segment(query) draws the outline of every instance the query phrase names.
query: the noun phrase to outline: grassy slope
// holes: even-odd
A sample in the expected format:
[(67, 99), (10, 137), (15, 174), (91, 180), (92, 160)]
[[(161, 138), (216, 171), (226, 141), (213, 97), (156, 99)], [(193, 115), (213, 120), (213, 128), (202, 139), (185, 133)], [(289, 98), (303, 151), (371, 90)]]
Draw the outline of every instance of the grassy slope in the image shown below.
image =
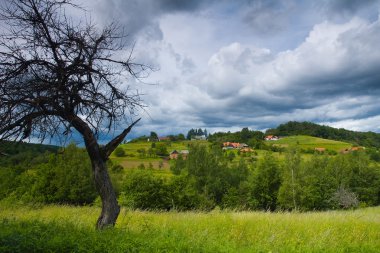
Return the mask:
[[(160, 170), (161, 174), (169, 174), (170, 163), (158, 157), (152, 158), (147, 157), (143, 158), (139, 158), (137, 150), (143, 148), (147, 150), (151, 147), (152, 142), (140, 142), (136, 143), (132, 143), (122, 144), (121, 147), (125, 150), (126, 154), (133, 154), (133, 157), (128, 156), (124, 157), (116, 157), (111, 154), (111, 159), (124, 167), (129, 169), (133, 168), (137, 168), (140, 164), (144, 164), (146, 168), (148, 167), (150, 162), (153, 166), (153, 168), (158, 169), (161, 160), (163, 163), (163, 170)], [(277, 141), (266, 141), (267, 144), (273, 145), (277, 145), (285, 147), (293, 146), (297, 146), (303, 149), (313, 149), (317, 147), (323, 147), (329, 150), (334, 150), (338, 152), (343, 149), (353, 146), (349, 143), (308, 136), (299, 136), (292, 136), (283, 138)], [(168, 151), (189, 149), (189, 145), (195, 142), (191, 141), (181, 141), (179, 142), (171, 142), (171, 146), (168, 147)], [(227, 152), (234, 152), (236, 156), (234, 160), (235, 164), (239, 162), (240, 158), (237, 154), (237, 150), (231, 150)], [(267, 151), (262, 150), (255, 150), (258, 154), (258, 158), (263, 156)], [(274, 153), (274, 155), (280, 158), (283, 158), (284, 154)], [(207, 144), (207, 141), (198, 141), (195, 143)], [(309, 155), (302, 155), (306, 157)]]
[(377, 252), (380, 247), (380, 207), (349, 211), (310, 213), (221, 212), (201, 213), (192, 212), (184, 213), (168, 212), (160, 213), (122, 210), (116, 228), (101, 232), (96, 232), (93, 227), (100, 208), (90, 207), (47, 206), (40, 209), (17, 208), (0, 205), (0, 252), (44, 252), (48, 251), (57, 252)]
[[(168, 162), (159, 157), (153, 157), (151, 158), (147, 157), (143, 158), (139, 158), (137, 150), (142, 149), (148, 150), (152, 144), (151, 142), (139, 142), (135, 143), (129, 143), (120, 145), (125, 151), (127, 155), (126, 157), (117, 157), (112, 154), (110, 158), (121, 165), (125, 168), (137, 168), (142, 162), (147, 168), (150, 162), (156, 170), (159, 166), (159, 162), (162, 161), (164, 166), (162, 167), (165, 169), (169, 169), (170, 166)], [(175, 150), (188, 150), (190, 144), (195, 142), (191, 141), (181, 141), (177, 142), (171, 142), (170, 146), (167, 148), (168, 152)], [(207, 141), (195, 141), (202, 144), (207, 143)], [(132, 154), (134, 157), (127, 156)]]
[(352, 144), (344, 142), (337, 141), (324, 139), (315, 137), (299, 135), (297, 136), (293, 136), (285, 137), (277, 141), (266, 141), (267, 144), (279, 145), (285, 147), (298, 145), (300, 148), (305, 149), (313, 149), (317, 147), (327, 148), (325, 149), (339, 151), (343, 149), (352, 147)]

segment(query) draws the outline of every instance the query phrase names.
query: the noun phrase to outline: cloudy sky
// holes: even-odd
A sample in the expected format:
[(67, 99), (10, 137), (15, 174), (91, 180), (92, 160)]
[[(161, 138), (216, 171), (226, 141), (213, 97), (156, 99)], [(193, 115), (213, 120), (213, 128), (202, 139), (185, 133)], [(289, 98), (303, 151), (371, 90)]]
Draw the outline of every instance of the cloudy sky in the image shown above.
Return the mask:
[(147, 134), (151, 131), (156, 131), (161, 135), (184, 132), (191, 128), (206, 128), (211, 132), (222, 130), (236, 131), (244, 127), (262, 130), (291, 120), (308, 121), (355, 130), (380, 132), (380, 16), (380, 0), (324, 0), (312, 1), (290, 0), (203, 0), (83, 0), (83, 4), (91, 13), (92, 18), (101, 25), (115, 20), (125, 27), (130, 45), (135, 43), (134, 56), (135, 61), (153, 66), (157, 70), (137, 85), (147, 106), (145, 113), (141, 111), (142, 122), (134, 131), (134, 135)]

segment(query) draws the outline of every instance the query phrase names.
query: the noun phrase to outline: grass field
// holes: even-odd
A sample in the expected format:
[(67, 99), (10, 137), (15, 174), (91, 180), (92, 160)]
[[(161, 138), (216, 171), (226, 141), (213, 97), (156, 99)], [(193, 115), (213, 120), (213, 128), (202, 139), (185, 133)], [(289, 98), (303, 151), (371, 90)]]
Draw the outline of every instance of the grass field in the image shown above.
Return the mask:
[(25, 207), (12, 207), (0, 205), (0, 252), (379, 252), (380, 244), (380, 207), (362, 209), (354, 211), (338, 211), (307, 213), (230, 212), (215, 211), (208, 213), (186, 212), (187, 213), (165, 212), (160, 213), (122, 210), (116, 228), (98, 232), (94, 230), (94, 225), (100, 210), (95, 207), (47, 206), (36, 209), (32, 209)]
[[(113, 154), (110, 156), (111, 160), (121, 165), (125, 168), (130, 169), (137, 168), (140, 164), (144, 164), (147, 169), (151, 163), (154, 169), (159, 169), (160, 162), (162, 162), (162, 169), (170, 169), (170, 162), (160, 157), (148, 157), (140, 158), (137, 150), (142, 149), (149, 150), (147, 149), (151, 148), (152, 142), (138, 142), (136, 143), (131, 143), (121, 144), (120, 147), (122, 147), (127, 155), (124, 157), (117, 157)], [(174, 150), (188, 150), (190, 145), (195, 143), (202, 144), (208, 144), (207, 141), (180, 141), (176, 142), (171, 142), (167, 148), (167, 150), (169, 153)], [(158, 141), (156, 144), (159, 145)]]
[(344, 142), (337, 141), (324, 139), (315, 137), (298, 135), (300, 136), (292, 136), (281, 138), (280, 140), (274, 141), (266, 141), (267, 145), (268, 144), (276, 145), (286, 147), (293, 146), (297, 146), (303, 149), (313, 149), (318, 147), (325, 148), (329, 150), (334, 150), (338, 152), (344, 149), (352, 147), (352, 144)]

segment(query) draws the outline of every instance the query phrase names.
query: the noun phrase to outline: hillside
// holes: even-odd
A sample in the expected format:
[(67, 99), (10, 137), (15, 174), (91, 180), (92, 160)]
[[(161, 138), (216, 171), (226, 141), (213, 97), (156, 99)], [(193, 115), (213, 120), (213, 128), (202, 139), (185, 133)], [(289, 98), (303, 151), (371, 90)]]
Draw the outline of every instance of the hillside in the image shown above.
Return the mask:
[(302, 149), (307, 150), (313, 150), (316, 148), (324, 148), (328, 150), (333, 150), (338, 152), (345, 149), (353, 147), (352, 146), (352, 144), (345, 142), (331, 140), (315, 137), (302, 135), (298, 135), (296, 136), (290, 136), (282, 138), (276, 141), (266, 141), (266, 144), (271, 145), (275, 145), (283, 147), (287, 147), (296, 146)]
[(352, 131), (341, 128), (339, 129), (327, 126), (317, 124), (309, 122), (299, 122), (291, 121), (280, 125), (276, 128), (272, 129), (268, 129), (266, 132), (267, 135), (287, 136), (300, 135), (307, 135), (315, 137), (346, 142), (356, 145), (368, 147), (373, 147), (380, 148), (380, 134), (372, 132), (360, 132)]
[[(111, 160), (119, 164), (124, 168), (130, 169), (139, 167), (143, 164), (145, 168), (153, 167), (155, 169), (162, 169), (160, 173), (165, 173), (165, 170), (168, 170), (170, 166), (169, 162), (166, 158), (168, 157), (170, 152), (174, 150), (188, 150), (190, 145), (195, 142), (184, 140), (186, 141), (162, 142), (149, 142), (145, 141), (131, 142), (119, 145), (119, 147), (123, 149), (125, 153), (125, 155), (121, 157), (117, 157), (114, 152), (110, 157)], [(199, 144), (208, 144), (208, 141), (195, 141)]]
[(32, 153), (39, 154), (43, 153), (47, 151), (52, 152), (56, 152), (59, 148), (58, 146), (42, 144), (38, 144), (22, 142), (1, 141), (0, 142), (0, 152), (1, 152), (8, 155), (16, 155), (22, 153), (28, 152)]
[(5, 141), (1, 140), (0, 143), (0, 166), (16, 166), (22, 163), (26, 164), (30, 164), (39, 159), (41, 155), (47, 152), (52, 153), (56, 153), (60, 147), (51, 145), (39, 144), (28, 143), (22, 142), (15, 142)]

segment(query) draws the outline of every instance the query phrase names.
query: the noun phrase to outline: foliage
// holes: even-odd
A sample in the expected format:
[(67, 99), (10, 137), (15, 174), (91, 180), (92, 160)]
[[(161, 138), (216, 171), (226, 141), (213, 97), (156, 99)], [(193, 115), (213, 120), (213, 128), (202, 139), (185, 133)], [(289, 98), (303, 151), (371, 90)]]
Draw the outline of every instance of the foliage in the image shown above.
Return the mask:
[[(48, 161), (35, 165), (33, 169), (24, 169), (19, 175), (10, 168), (0, 172), (6, 173), (2, 179), (5, 184), (1, 184), (0, 192), (6, 192), (2, 197), (9, 197), (28, 202), (56, 203), (79, 204), (87, 204), (92, 203), (97, 195), (91, 176), (91, 163), (85, 150), (77, 148), (74, 144), (71, 144), (58, 154), (50, 154)], [(12, 182), (5, 183), (10, 180)]]
[(208, 137), (208, 133), (206, 129), (202, 130), (201, 128), (197, 129), (192, 129), (188, 131), (186, 138), (187, 140), (191, 140), (193, 137), (198, 136), (203, 136)]
[(154, 142), (159, 140), (157, 133), (152, 131), (153, 132), (150, 132), (149, 140), (153, 142)]
[(167, 144), (165, 143), (157, 143), (156, 146), (155, 150), (155, 154), (158, 156), (168, 156), (169, 154), (169, 152), (167, 150)]
[(126, 155), (125, 151), (122, 147), (118, 146), (120, 147), (117, 147), (114, 151), (115, 156), (118, 157), (122, 157)]
[[(124, 169), (117, 163), (108, 163), (111, 173), (111, 178), (116, 187), (123, 205), (139, 209), (170, 210), (210, 210), (218, 206), (225, 209), (244, 210), (291, 210), (296, 209), (301, 211), (346, 208), (334, 197), (341, 187), (356, 196), (359, 207), (380, 205), (380, 167), (371, 158), (371, 153), (361, 151), (332, 156), (320, 153), (304, 156), (299, 149), (290, 149), (282, 155), (268, 151), (260, 151), (260, 157), (236, 157), (230, 162), (225, 152), (217, 145), (192, 145), (187, 159), (180, 158), (170, 162), (170, 171), (164, 170), (162, 159), (160, 171), (155, 169), (157, 162), (150, 160), (141, 162), (137, 171)], [(84, 172), (88, 178), (91, 172), (88, 158), (84, 151), (71, 145), (58, 154), (42, 154), (20, 164), (2, 168), (0, 172), (0, 199), (17, 199), (26, 202), (85, 204), (93, 201), (95, 193), (85, 187)], [(145, 157), (151, 157), (142, 144), (133, 144), (145, 150)], [(128, 144), (121, 146), (129, 151)], [(86, 193), (79, 193), (78, 189), (82, 189)], [(72, 198), (76, 193), (79, 198)], [(150, 147), (150, 143), (146, 143), (146, 147)], [(155, 143), (159, 146), (167, 144)], [(178, 143), (172, 143), (177, 148)], [(22, 159), (30, 159), (26, 156)]]
[(277, 203), (277, 199), (279, 188), (281, 184), (279, 163), (271, 153), (267, 153), (264, 157), (260, 162), (258, 166), (254, 172), (252, 176), (252, 192), (253, 198), (257, 199), (257, 204), (256, 208), (264, 210), (269, 210), (273, 211), (276, 210)]

